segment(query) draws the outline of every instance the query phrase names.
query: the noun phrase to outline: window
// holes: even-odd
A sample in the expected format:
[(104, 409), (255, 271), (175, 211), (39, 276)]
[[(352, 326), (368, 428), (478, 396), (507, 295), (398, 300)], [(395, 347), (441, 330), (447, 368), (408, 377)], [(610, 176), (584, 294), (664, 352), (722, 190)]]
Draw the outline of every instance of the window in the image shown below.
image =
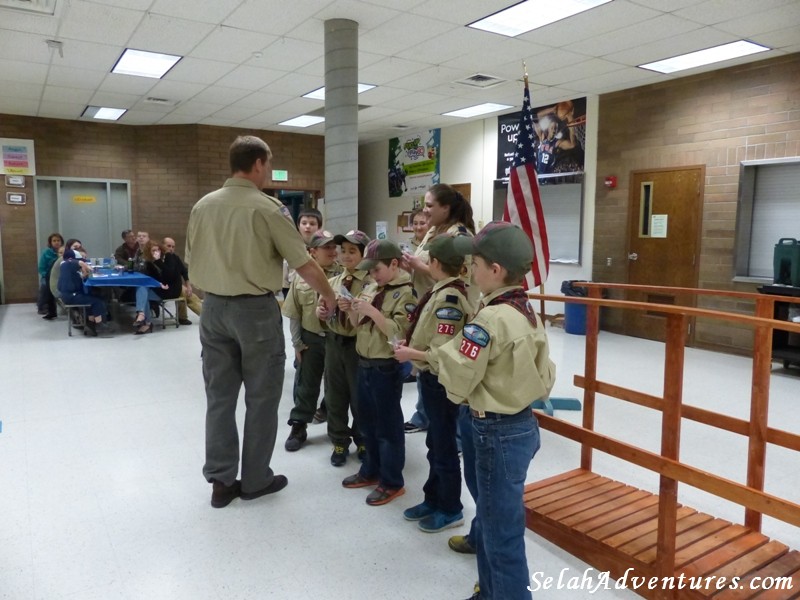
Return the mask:
[(740, 177), (736, 230), (735, 257), (735, 274), (737, 278), (773, 280), (773, 255), (775, 246), (781, 238), (800, 238), (800, 158), (743, 162)]

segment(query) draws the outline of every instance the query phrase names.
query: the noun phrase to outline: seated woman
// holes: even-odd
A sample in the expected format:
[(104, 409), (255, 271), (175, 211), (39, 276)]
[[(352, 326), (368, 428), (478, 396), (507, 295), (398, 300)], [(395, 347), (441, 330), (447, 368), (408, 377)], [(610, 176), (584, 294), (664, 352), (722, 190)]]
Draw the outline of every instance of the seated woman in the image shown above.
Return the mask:
[(61, 298), (65, 305), (85, 304), (90, 306), (90, 314), (87, 318), (84, 329), (84, 335), (94, 337), (98, 336), (96, 326), (102, 322), (102, 318), (106, 313), (106, 306), (101, 298), (85, 293), (83, 283), (85, 278), (90, 274), (91, 270), (87, 263), (76, 258), (75, 251), (69, 248), (64, 251), (64, 260), (60, 265), (58, 284), (58, 289)]
[(55, 262), (60, 261), (60, 253), (63, 252), (64, 240), (60, 233), (52, 233), (48, 239), (48, 246), (43, 252), (38, 262), (38, 270), (40, 278), (40, 284), (37, 303), (40, 314), (44, 314), (43, 318), (47, 320), (55, 319), (57, 315), (56, 308), (56, 300), (50, 289), (49, 281), (52, 268)]
[(149, 302), (159, 302), (164, 299), (176, 298), (180, 296), (182, 284), (180, 267), (174, 259), (173, 255), (165, 253), (159, 243), (150, 239), (143, 247), (144, 273), (162, 283), (160, 289), (141, 287), (136, 288), (136, 319), (133, 324), (137, 335), (152, 332), (152, 316)]

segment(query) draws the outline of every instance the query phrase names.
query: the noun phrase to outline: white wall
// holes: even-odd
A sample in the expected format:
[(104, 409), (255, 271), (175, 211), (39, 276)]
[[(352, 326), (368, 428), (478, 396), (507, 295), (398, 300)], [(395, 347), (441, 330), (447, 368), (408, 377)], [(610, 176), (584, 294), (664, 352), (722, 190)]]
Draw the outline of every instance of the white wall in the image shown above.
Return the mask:
[[(471, 201), (475, 218), (476, 227), (480, 228), (492, 219), (493, 184), (496, 172), (497, 156), (497, 117), (441, 129), (440, 175), (442, 183), (471, 183)], [(374, 237), (376, 221), (383, 220), (389, 222), (389, 238), (398, 242), (407, 240), (413, 234), (396, 232), (397, 215), (412, 208), (411, 197), (390, 198), (388, 194), (387, 172), (388, 168), (388, 140), (359, 146), (359, 228)], [(596, 186), (599, 178), (597, 171), (598, 98), (590, 95), (587, 99), (587, 119), (581, 253), (581, 265), (551, 264), (549, 278), (545, 285), (545, 293), (559, 295), (562, 280), (591, 280)], [(563, 313), (563, 303), (547, 303), (546, 314)]]

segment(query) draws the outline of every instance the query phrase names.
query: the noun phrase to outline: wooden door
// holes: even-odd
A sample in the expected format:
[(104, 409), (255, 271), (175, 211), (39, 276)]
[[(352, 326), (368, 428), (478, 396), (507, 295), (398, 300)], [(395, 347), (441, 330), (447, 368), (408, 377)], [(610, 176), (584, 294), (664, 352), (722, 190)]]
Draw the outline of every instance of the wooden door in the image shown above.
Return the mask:
[[(628, 232), (628, 283), (642, 285), (680, 287), (696, 287), (698, 281), (700, 232), (701, 228), (704, 172), (704, 166), (696, 166), (631, 172), (630, 205)], [(630, 312), (625, 321), (625, 334), (660, 341), (665, 340), (665, 317), (657, 311)], [(627, 299), (643, 302), (688, 305), (694, 303), (692, 298), (673, 294), (648, 292), (650, 293), (631, 293)], [(690, 344), (694, 325), (690, 322), (687, 340)]]

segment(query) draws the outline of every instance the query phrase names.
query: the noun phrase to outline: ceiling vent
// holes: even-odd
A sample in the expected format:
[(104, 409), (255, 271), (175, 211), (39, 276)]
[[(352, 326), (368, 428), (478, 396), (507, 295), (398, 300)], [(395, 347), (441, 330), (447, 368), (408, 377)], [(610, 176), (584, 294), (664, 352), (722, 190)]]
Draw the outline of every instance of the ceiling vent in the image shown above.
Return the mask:
[(0, 8), (8, 8), (40, 15), (47, 15), (51, 16), (55, 14), (56, 10), (57, 0), (0, 0)]
[(485, 89), (491, 88), (506, 82), (507, 80), (490, 75), (478, 73), (464, 79), (454, 81), (453, 83), (474, 88)]
[(176, 106), (179, 102), (167, 99), (155, 97), (148, 97), (144, 99), (144, 103), (151, 104), (166, 106)]

